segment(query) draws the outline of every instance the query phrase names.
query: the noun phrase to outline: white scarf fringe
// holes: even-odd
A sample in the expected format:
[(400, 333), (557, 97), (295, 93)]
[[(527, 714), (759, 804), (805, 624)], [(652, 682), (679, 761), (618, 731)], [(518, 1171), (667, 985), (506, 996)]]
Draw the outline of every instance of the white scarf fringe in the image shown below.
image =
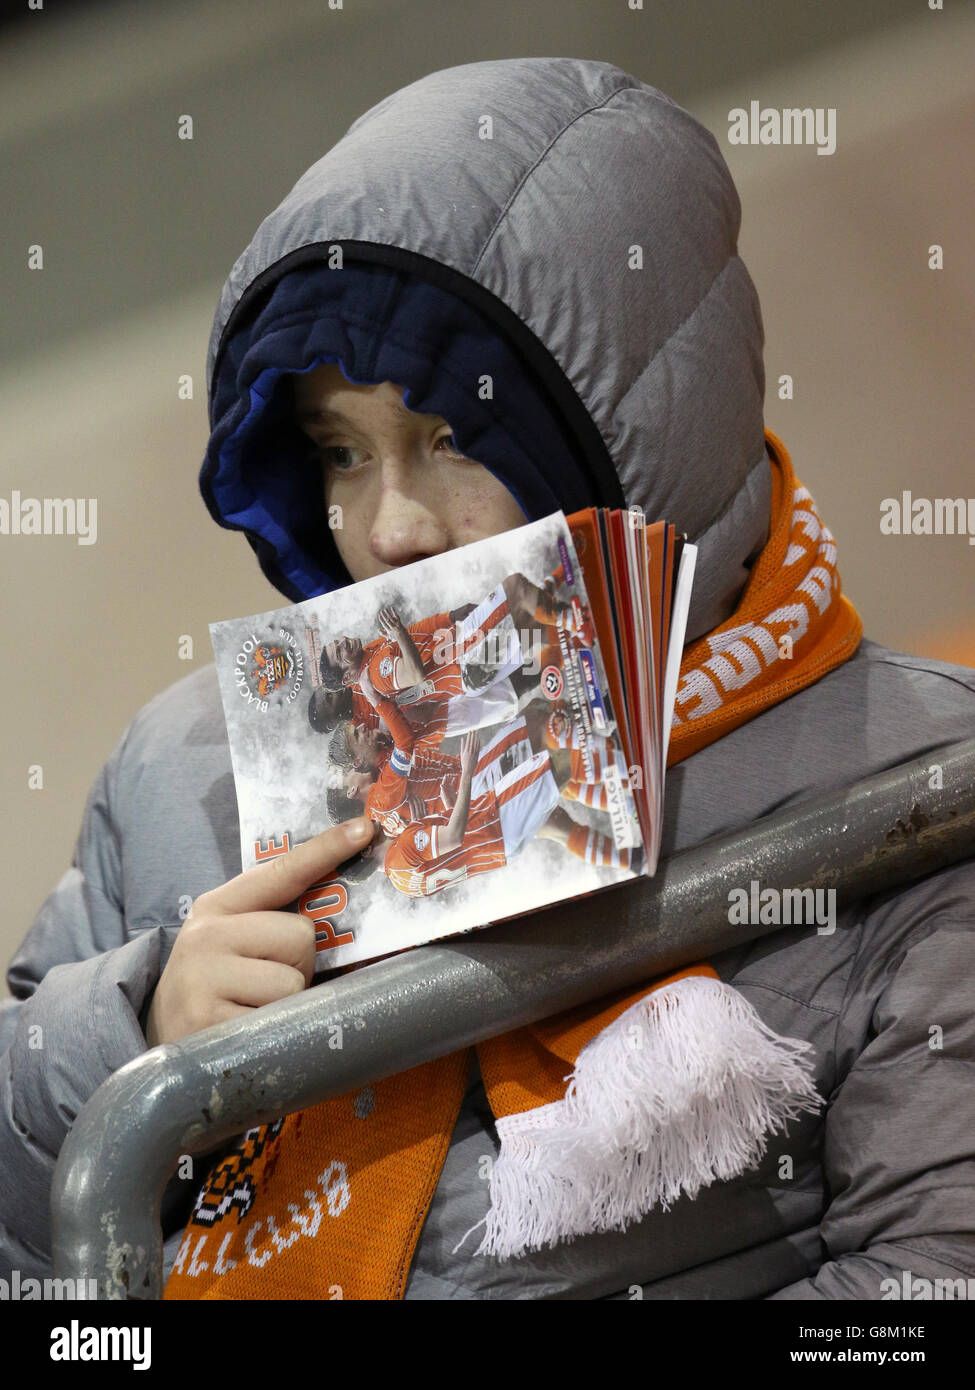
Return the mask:
[(765, 1151), (768, 1135), (785, 1130), (787, 1121), (823, 1105), (811, 1079), (811, 1043), (776, 1036), (737, 990), (709, 977), (692, 976), (653, 992), (624, 1012), (581, 1051), (563, 1100), (497, 1120), (500, 1150), (490, 1177), (491, 1208), (481, 1223), (486, 1231), (476, 1253), (508, 1258), (584, 1234), (625, 1229), (659, 1204), (664, 1211), (683, 1194), (693, 1199), (702, 1186), (736, 1177), (757, 1164)]

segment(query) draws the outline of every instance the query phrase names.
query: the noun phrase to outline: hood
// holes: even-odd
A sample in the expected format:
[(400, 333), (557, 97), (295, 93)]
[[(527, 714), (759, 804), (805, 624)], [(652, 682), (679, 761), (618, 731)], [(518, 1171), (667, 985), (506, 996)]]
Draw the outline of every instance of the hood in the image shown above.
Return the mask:
[[(398, 381), (408, 406), (447, 418), (461, 448), (504, 480), (530, 520), (561, 507), (641, 505), (650, 517), (670, 519), (700, 547), (688, 640), (728, 618), (768, 533), (772, 486), (763, 425), (763, 330), (756, 292), (736, 249), (741, 205), (712, 134), (662, 93), (607, 63), (568, 57), (479, 62), (436, 72), (396, 92), (365, 113), (268, 216), (234, 266), (222, 291), (207, 353), (211, 435), (200, 486), (215, 520), (245, 531), (272, 583), (296, 601), (350, 582), (330, 538), (298, 432), (288, 418), (285, 375), (332, 360), (354, 381)], [(483, 402), (476, 387), (485, 373), (506, 387)]]

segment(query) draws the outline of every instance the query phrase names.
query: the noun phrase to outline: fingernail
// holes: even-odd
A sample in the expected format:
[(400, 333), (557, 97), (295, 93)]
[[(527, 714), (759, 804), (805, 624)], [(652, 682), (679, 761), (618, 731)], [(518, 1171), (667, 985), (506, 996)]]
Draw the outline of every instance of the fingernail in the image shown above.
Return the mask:
[(344, 823), (345, 833), (350, 843), (360, 844), (371, 838), (372, 830), (372, 823), (363, 816), (354, 820)]

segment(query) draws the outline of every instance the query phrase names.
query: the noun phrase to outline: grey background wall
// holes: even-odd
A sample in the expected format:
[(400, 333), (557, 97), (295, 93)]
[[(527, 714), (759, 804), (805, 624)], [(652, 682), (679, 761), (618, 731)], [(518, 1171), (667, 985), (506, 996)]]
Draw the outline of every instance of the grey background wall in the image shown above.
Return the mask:
[[(841, 573), (871, 636), (890, 645), (975, 664), (975, 548), (962, 536), (881, 536), (880, 501), (907, 488), (929, 497), (975, 495), (971, 458), (975, 191), (972, 169), (975, 8), (948, 0), (939, 12), (920, 0), (653, 3), (632, 11), (624, 0), (467, 0), (346, 0), (339, 11), (320, 0), (213, 0), (205, 6), (159, 0), (152, 7), (103, 3), (27, 12), (0, 30), (3, 313), (0, 328), (0, 496), (98, 497), (97, 543), (80, 547), (71, 536), (0, 536), (5, 706), (2, 730), (4, 913), (0, 921), (0, 957), (7, 961), (69, 860), (88, 786), (135, 712), (152, 695), (210, 659), (208, 621), (277, 605), (243, 538), (214, 528), (199, 498), (195, 478), (207, 438), (204, 362), (210, 322), (223, 278), (265, 213), (364, 109), (392, 90), (436, 68), (497, 56), (564, 54), (608, 59), (673, 96), (715, 131), (743, 196), (742, 253), (759, 288), (767, 330), (768, 416), (838, 540)], [(730, 146), (727, 112), (754, 99), (766, 106), (836, 107), (837, 152), (822, 158), (810, 147)], [(27, 246), (43, 244), (44, 270), (27, 270)], [(928, 246), (944, 246), (944, 270), (928, 269)], [(180, 115), (193, 115), (194, 140), (176, 138)], [(194, 399), (178, 400), (177, 377), (193, 376)], [(794, 400), (777, 398), (780, 375), (794, 377)], [(194, 638), (194, 661), (179, 659), (181, 635)], [(28, 788), (28, 766), (40, 764), (44, 788)]]

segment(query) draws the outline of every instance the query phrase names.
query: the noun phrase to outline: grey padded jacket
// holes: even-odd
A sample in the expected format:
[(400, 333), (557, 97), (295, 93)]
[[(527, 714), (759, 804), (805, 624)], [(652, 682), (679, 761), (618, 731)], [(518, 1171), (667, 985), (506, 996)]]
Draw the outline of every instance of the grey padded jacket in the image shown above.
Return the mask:
[[(517, 315), (591, 418), (629, 502), (673, 519), (702, 549), (690, 635), (707, 631), (730, 614), (768, 529), (770, 477), (762, 430), (762, 328), (755, 291), (737, 254), (738, 200), (714, 139), (668, 99), (611, 65), (568, 58), (481, 63), (432, 75), (378, 104), (294, 187), (235, 265), (221, 298), (210, 348), (211, 393), (227, 328), (283, 260), (328, 240), (380, 246), (448, 266)], [(754, 1170), (630, 1227), (504, 1262), (453, 1247), (489, 1205), (480, 1159), (498, 1146), (476, 1065), (411, 1269), (406, 1298), (767, 1298), (877, 1299), (887, 1277), (975, 1278), (975, 933), (975, 861), (842, 911), (832, 935), (796, 926), (712, 962), (777, 1033), (810, 1041), (824, 1112), (790, 1124)], [(240, 872), (234, 780), (213, 666), (164, 691), (137, 715), (91, 791), (72, 867), (45, 903), (8, 971), (13, 998), (0, 1006), (0, 1266), (36, 1276), (49, 1271), (49, 1193), (54, 1161), (75, 1114), (106, 1077), (147, 1048), (141, 1022), (180, 925), (180, 904)], [(971, 734), (975, 725), (975, 672), (894, 653), (866, 641), (851, 661), (674, 768), (667, 779), (664, 855)], [(169, 1267), (197, 1185), (172, 1181), (163, 1208)], [(605, 918), (641, 919), (647, 884), (635, 881), (597, 899)], [(815, 459), (794, 459), (798, 475), (815, 489)], [(633, 245), (644, 248), (644, 273), (624, 272)], [(494, 114), (493, 139), (476, 138), (483, 114)], [(563, 910), (594, 912), (592, 900)]]

